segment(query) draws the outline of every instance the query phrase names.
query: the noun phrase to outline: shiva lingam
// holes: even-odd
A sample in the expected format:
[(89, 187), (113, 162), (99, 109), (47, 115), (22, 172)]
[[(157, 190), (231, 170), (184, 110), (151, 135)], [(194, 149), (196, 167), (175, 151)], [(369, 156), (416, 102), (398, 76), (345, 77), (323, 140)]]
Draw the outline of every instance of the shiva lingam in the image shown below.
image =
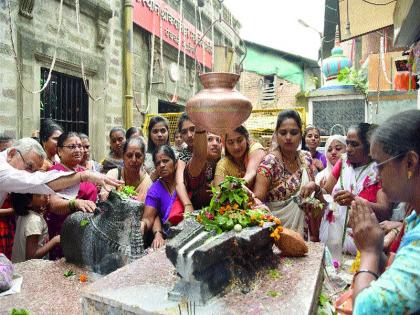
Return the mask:
[(255, 278), (260, 270), (274, 267), (276, 259), (273, 250), (273, 243), (287, 256), (303, 256), (307, 251), (307, 246), (298, 233), (281, 227), (280, 220), (271, 215), (268, 211), (249, 198), (247, 191), (243, 188), (244, 180), (228, 176), (220, 185), (220, 191), (214, 190), (212, 199), (209, 206), (188, 215), (180, 225), (171, 228), (169, 238), (166, 247), (166, 254), (168, 258), (176, 268), (179, 278), (173, 289), (167, 294), (169, 299), (175, 301), (187, 300), (203, 306), (212, 298), (231, 289), (233, 285), (239, 285), (242, 292), (249, 291)]
[(232, 26), (224, 21), (220, 13), (219, 18), (215, 20), (197, 43), (196, 48), (201, 42), (215, 23), (225, 23), (241, 41), (245, 52), (239, 64), (235, 67), (236, 73), (224, 72), (217, 72), (201, 73), (201, 66), (197, 62), (197, 70), (199, 74), (199, 78), (204, 88), (186, 102), (186, 111), (193, 123), (203, 128), (216, 134), (223, 135), (228, 131), (238, 127), (250, 116), (252, 109), (251, 102), (235, 88), (240, 76), (242, 69), (242, 64), (246, 56), (246, 47), (243, 41)]

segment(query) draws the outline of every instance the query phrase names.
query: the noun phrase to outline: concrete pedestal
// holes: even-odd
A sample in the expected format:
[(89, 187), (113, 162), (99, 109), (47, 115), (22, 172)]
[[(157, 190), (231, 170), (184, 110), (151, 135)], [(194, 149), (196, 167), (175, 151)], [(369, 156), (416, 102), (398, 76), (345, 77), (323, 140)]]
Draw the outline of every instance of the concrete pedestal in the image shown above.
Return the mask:
[[(367, 111), (366, 107), (365, 96), (357, 91), (351, 86), (336, 86), (338, 87), (321, 88), (310, 93), (308, 100), (308, 124), (314, 125), (328, 134), (336, 123), (341, 125), (345, 128), (346, 132), (350, 126), (367, 121)], [(341, 129), (337, 129), (337, 131), (341, 132)]]
[(281, 258), (278, 252), (275, 251), (273, 269), (260, 271), (255, 280), (249, 287), (242, 287), (233, 283), (224, 292), (228, 292), (210, 300), (203, 306), (196, 305), (187, 301), (173, 302), (168, 299), (168, 292), (172, 290), (178, 278), (174, 267), (166, 257), (164, 249), (152, 253), (100, 279), (82, 290), (82, 304), (83, 314), (111, 314), (115, 315), (130, 314), (272, 314), (312, 314), (316, 312), (318, 298), (323, 280), (322, 265), (324, 246), (319, 243), (308, 243), (309, 251), (307, 256), (299, 258)]

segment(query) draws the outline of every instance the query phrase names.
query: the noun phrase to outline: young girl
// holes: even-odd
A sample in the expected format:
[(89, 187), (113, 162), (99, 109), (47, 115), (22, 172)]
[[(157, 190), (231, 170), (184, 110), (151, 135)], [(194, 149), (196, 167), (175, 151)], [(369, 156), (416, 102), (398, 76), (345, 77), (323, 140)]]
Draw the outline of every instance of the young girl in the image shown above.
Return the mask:
[(12, 193), (10, 196), (11, 204), (15, 211), (15, 213), (18, 217), (17, 219), (15, 237), (12, 252), (12, 262), (16, 263), (31, 259), (36, 259), (47, 258), (48, 253), (52, 248), (60, 243), (60, 236), (58, 235), (49, 240), (48, 233), (48, 228), (46, 222), (43, 217), (46, 208), (49, 202), (49, 195), (27, 194), (20, 194)]

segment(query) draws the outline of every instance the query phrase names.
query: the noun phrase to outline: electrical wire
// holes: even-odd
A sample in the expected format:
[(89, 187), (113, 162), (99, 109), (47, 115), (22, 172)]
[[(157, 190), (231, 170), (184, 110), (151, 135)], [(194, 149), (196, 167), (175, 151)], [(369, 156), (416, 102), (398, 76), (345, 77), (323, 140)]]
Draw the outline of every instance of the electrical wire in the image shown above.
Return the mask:
[[(179, 14), (180, 16), (180, 23), (178, 35), (178, 42), (177, 61), (177, 70), (179, 74), (179, 72), (180, 59), (182, 40), (182, 32), (184, 19), (183, 8), (183, 0), (180, 0)], [(180, 78), (178, 78), (175, 82), (174, 90), (171, 102), (173, 103), (177, 103), (176, 102), (178, 87), (178, 82)]]
[[(115, 12), (116, 11), (112, 10), (112, 15), (110, 20), (111, 22), (111, 28), (107, 29), (110, 35), (110, 44), (108, 52), (108, 56), (105, 58), (107, 59), (105, 67), (105, 82), (104, 87), (101, 93), (103, 96), (95, 97), (90, 90), (88, 85), (88, 81), (85, 74), (85, 70), (83, 61), (82, 50), (82, 43), (79, 44), (79, 52), (81, 71), (82, 78), (83, 84), (88, 95), (90, 99), (96, 102), (102, 100), (102, 99), (106, 100), (107, 89), (109, 82), (109, 73), (110, 61), (109, 63), (111, 52), (111, 47), (113, 39), (113, 20)], [(76, 18), (77, 32), (80, 37), (82, 36), (80, 29), (80, 0), (75, 0), (75, 8)]]
[(388, 5), (392, 3), (398, 1), (396, 0), (392, 0), (386, 3), (376, 3), (366, 0), (361, 0), (364, 2), (371, 5), (379, 6), (383, 6)]
[(13, 55), (15, 62), (16, 68), (18, 75), (18, 80), (21, 86), (27, 93), (34, 94), (38, 94), (42, 92), (48, 85), (51, 79), (51, 75), (53, 70), (55, 66), (57, 54), (58, 42), (60, 35), (63, 18), (62, 16), (63, 8), (63, 0), (61, 0), (58, 15), (58, 23), (56, 35), (54, 41), (54, 51), (52, 61), (49, 70), (47, 79), (44, 83), (41, 89), (33, 91), (25, 87), (22, 80), (22, 70), (20, 66), (21, 62), (24, 63), (19, 58), (17, 54), (13, 37), (13, 32), (11, 12), (10, 1), (7, 1), (8, 11), (8, 17), (10, 37)]

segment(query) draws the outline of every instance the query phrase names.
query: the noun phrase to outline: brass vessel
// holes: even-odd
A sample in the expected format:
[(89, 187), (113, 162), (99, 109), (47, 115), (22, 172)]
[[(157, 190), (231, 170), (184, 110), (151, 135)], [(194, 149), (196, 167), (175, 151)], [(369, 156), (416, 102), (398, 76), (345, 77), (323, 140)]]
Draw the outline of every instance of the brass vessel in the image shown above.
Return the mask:
[(197, 125), (213, 133), (220, 135), (224, 135), (229, 131), (238, 127), (250, 116), (252, 109), (251, 102), (235, 88), (240, 76), (239, 74), (224, 72), (211, 72), (198, 75), (204, 88), (186, 102), (186, 111), (192, 122)]

